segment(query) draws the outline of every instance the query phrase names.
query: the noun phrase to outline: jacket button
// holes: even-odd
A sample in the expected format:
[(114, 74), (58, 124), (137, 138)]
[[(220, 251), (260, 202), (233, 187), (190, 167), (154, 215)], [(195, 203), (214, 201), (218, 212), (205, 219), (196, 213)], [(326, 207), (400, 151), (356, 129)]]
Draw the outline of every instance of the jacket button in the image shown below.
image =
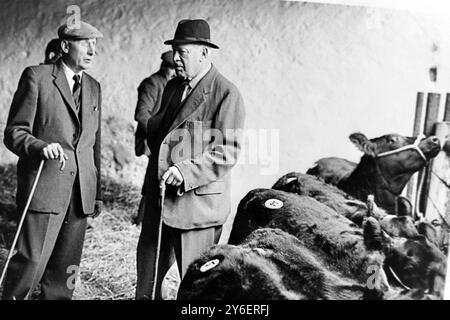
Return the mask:
[(69, 173), (73, 176), (75, 173), (76, 172), (72, 171)]

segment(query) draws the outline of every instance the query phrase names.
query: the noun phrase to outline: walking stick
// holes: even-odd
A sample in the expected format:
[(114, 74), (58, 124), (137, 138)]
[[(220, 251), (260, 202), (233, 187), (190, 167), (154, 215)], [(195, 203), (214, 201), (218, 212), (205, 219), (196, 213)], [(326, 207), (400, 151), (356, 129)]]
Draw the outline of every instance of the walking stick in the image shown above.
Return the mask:
[(161, 185), (160, 188), (160, 216), (158, 229), (158, 233), (157, 244), (155, 261), (154, 268), (154, 273), (152, 290), (152, 294), (151, 296), (152, 300), (155, 300), (156, 290), (156, 286), (157, 282), (158, 272), (160, 253), (162, 227), (164, 208), (166, 185), (165, 180), (163, 180)]
[(0, 288), (2, 284), (5, 277), (8, 266), (13, 254), (18, 238), (28, 210), (28, 208), (30, 204), (36, 188), (38, 182), (42, 171), (45, 160), (43, 158), (40, 163), (38, 171), (34, 182), (31, 191), (29, 195), (24, 209), (17, 229), (15, 236), (5, 264), (3, 268), (2, 274), (0, 278)]

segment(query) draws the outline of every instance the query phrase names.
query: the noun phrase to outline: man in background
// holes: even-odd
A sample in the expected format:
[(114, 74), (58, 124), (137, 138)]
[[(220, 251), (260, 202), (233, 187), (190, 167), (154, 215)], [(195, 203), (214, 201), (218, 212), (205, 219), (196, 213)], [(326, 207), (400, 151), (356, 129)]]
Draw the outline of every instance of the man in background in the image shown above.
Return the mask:
[[(155, 114), (159, 111), (161, 104), (161, 100), (164, 88), (168, 81), (175, 76), (175, 72), (173, 58), (173, 53), (171, 50), (164, 52), (161, 56), (162, 61), (158, 71), (145, 79), (141, 82), (138, 88), (138, 99), (135, 111), (135, 119), (137, 122), (137, 128), (135, 134), (135, 152), (136, 156), (146, 155), (147, 157), (151, 154), (147, 144), (147, 123), (150, 116)], [(138, 226), (142, 221), (143, 216), (145, 209), (145, 201), (146, 203), (145, 193), (146, 187), (144, 179), (144, 183), (142, 191), (142, 197), (139, 206), (138, 212), (134, 221)]]
[(149, 156), (150, 152), (146, 143), (147, 125), (148, 119), (159, 111), (161, 104), (162, 93), (167, 82), (175, 76), (175, 72), (173, 60), (173, 53), (171, 50), (163, 53), (161, 57), (162, 62), (158, 71), (145, 79), (141, 82), (138, 88), (138, 99), (135, 111), (135, 119), (137, 122), (137, 127), (135, 137), (135, 150), (136, 156), (146, 155)]

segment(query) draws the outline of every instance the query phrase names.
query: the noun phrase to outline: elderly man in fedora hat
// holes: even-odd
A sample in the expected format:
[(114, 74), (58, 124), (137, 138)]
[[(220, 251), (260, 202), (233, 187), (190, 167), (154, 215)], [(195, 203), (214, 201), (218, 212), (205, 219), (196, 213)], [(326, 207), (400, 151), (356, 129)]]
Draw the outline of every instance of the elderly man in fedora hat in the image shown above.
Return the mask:
[[(151, 151), (147, 181), (148, 187), (147, 204), (137, 251), (137, 282), (136, 299), (154, 298), (160, 299), (162, 280), (169, 267), (176, 260), (181, 278), (185, 274), (189, 264), (205, 250), (218, 241), (224, 224), (230, 212), (230, 171), (236, 163), (241, 144), (239, 132), (243, 127), (245, 114), (243, 100), (239, 90), (212, 65), (211, 50), (219, 47), (210, 41), (210, 29), (207, 21), (200, 20), (183, 20), (179, 22), (173, 39), (165, 42), (173, 48), (175, 70), (179, 76), (169, 81), (165, 87), (159, 112), (148, 119), (147, 130), (148, 144)], [(166, 190), (163, 203), (159, 203), (160, 188)]]
[(39, 282), (41, 283), (41, 299), (71, 299), (81, 257), (86, 227), (87, 216), (97, 216), (101, 209), (100, 166), (100, 119), (101, 97), (100, 84), (85, 72), (93, 63), (96, 51), (96, 39), (103, 36), (96, 28), (85, 22), (80, 22), (79, 28), (69, 25), (62, 25), (58, 30), (62, 56), (55, 63), (27, 67), (21, 77), (12, 102), (4, 134), (4, 144), (19, 157), (17, 168), (18, 176), (17, 201), (19, 212), (23, 210), (38, 170), (41, 160), (45, 162), (20, 233), (16, 254), (12, 258), (7, 273), (2, 299), (28, 299)]

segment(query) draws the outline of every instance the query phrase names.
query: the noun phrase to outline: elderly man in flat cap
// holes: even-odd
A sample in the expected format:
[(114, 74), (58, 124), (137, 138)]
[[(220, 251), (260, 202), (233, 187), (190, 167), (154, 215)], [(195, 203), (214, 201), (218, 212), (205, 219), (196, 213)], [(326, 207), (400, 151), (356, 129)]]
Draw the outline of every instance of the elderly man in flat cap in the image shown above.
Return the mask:
[(20, 233), (16, 253), (11, 260), (8, 270), (2, 299), (29, 299), (37, 284), (41, 284), (40, 299), (71, 299), (81, 257), (86, 227), (87, 216), (97, 216), (101, 209), (100, 168), (100, 126), (101, 98), (100, 83), (85, 72), (93, 64), (96, 52), (96, 39), (103, 36), (95, 27), (81, 21), (79, 27), (63, 25), (58, 30), (62, 55), (60, 59), (52, 64), (27, 67), (21, 77), (12, 102), (4, 134), (4, 144), (19, 157), (17, 168), (18, 175), (17, 202), (20, 213), (24, 208), (41, 161), (45, 162)]
[[(135, 111), (135, 119), (137, 122), (137, 128), (135, 134), (135, 153), (137, 157), (144, 155), (148, 156), (151, 154), (147, 144), (147, 123), (150, 116), (156, 114), (160, 108), (163, 91), (168, 81), (172, 79), (175, 75), (175, 72), (173, 58), (173, 52), (170, 50), (161, 54), (161, 62), (159, 70), (143, 80), (138, 87), (138, 99)], [(135, 222), (138, 226), (142, 221), (145, 208), (146, 196), (145, 198), (146, 188), (145, 182), (142, 191), (142, 198), (139, 206), (138, 213), (135, 219)]]
[(173, 39), (164, 43), (172, 46), (177, 77), (168, 82), (164, 90), (160, 111), (155, 115), (149, 117), (147, 128), (148, 144), (151, 152), (146, 184), (148, 184), (147, 203), (137, 250), (137, 299), (160, 299), (162, 281), (171, 264), (176, 260), (181, 277), (183, 277), (190, 263), (213, 244), (217, 243), (221, 234), (222, 227), (230, 213), (230, 171), (237, 161), (241, 143), (239, 132), (244, 126), (244, 103), (239, 90), (212, 65), (211, 51), (219, 47), (210, 41), (210, 29), (206, 20), (181, 20), (178, 25)]

